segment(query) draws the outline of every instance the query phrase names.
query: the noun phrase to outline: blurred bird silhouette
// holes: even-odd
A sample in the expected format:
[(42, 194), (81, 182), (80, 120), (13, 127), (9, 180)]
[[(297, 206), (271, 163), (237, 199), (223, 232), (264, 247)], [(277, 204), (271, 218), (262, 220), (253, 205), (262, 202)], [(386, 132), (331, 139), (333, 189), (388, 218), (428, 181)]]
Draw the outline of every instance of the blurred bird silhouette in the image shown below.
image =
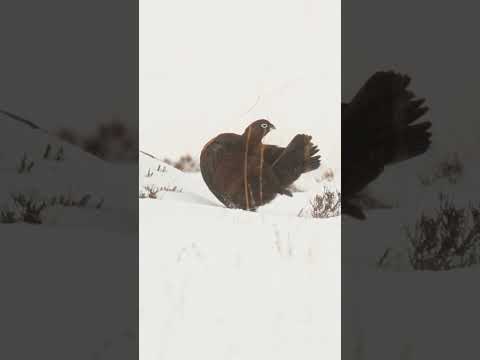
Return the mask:
[(262, 139), (275, 127), (268, 120), (260, 119), (249, 125), (242, 134), (224, 133), (217, 136), (208, 142), (203, 148), (200, 158), (201, 175), (210, 190), (226, 207), (253, 210), (273, 200), (279, 194), (293, 196), (287, 188), (304, 173), (317, 169), (320, 165), (320, 155), (315, 155), (319, 150), (311, 141), (311, 135), (297, 134), (285, 148), (273, 145), (262, 144)]
[(342, 212), (360, 219), (365, 219), (365, 215), (361, 207), (355, 203), (357, 195), (382, 173), (385, 166), (410, 159), (422, 154), (429, 148), (431, 135), (430, 131), (431, 123), (426, 121), (413, 124), (430, 109), (424, 105), (425, 99), (417, 99), (412, 91), (407, 90), (411, 80), (408, 76), (389, 71), (387, 72), (378, 72), (371, 76), (349, 103), (342, 103), (341, 131), (342, 135), (341, 143), (342, 195)]

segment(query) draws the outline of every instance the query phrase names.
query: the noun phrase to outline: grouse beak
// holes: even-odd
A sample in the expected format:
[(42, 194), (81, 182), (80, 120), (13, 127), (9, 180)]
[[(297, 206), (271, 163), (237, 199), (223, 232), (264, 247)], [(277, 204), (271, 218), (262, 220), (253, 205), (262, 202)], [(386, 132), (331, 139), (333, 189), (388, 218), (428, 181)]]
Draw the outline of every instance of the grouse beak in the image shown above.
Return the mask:
[(276, 128), (272, 123), (270, 126), (271, 131), (272, 130), (276, 130)]

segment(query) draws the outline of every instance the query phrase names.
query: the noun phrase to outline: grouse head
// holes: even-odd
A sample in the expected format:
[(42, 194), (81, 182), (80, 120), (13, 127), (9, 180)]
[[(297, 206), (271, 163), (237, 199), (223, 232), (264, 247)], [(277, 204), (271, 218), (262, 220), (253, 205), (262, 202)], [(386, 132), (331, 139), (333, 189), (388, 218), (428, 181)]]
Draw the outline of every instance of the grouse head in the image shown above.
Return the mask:
[(243, 136), (250, 142), (260, 142), (263, 138), (265, 136), (273, 129), (276, 127), (266, 119), (261, 119), (255, 121), (248, 126), (244, 131)]

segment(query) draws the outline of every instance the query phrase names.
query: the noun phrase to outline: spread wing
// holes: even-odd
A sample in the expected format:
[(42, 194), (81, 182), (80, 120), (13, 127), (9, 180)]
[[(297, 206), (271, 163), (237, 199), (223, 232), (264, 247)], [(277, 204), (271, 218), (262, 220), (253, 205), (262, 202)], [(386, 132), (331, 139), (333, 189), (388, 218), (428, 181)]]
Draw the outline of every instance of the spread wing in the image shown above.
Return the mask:
[(304, 173), (317, 169), (320, 165), (320, 155), (314, 155), (318, 152), (318, 148), (311, 141), (311, 136), (302, 134), (297, 134), (285, 149), (280, 147), (270, 145), (266, 145), (264, 149), (264, 157), (271, 166), (273, 171), (277, 177), (280, 185), (284, 187), (290, 186), (295, 181)]
[[(352, 206), (347, 201), (381, 174), (385, 166), (417, 156), (426, 151), (430, 144), (430, 134), (427, 130), (431, 127), (431, 123), (427, 121), (413, 124), (429, 110), (424, 105), (424, 99), (415, 99), (414, 93), (407, 89), (410, 83), (410, 77), (389, 71), (391, 72), (376, 72), (363, 86), (349, 104), (342, 104), (342, 198), (344, 212)], [(358, 215), (358, 208), (350, 213)]]

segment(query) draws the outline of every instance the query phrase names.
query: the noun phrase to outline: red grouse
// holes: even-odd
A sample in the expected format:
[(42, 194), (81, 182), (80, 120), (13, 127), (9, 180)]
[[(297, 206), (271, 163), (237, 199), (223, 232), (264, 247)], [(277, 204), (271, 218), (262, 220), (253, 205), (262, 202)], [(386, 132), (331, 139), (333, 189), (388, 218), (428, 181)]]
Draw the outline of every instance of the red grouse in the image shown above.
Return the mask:
[(250, 124), (241, 135), (230, 133), (223, 133), (210, 140), (203, 148), (200, 158), (201, 175), (210, 190), (226, 207), (253, 210), (271, 201), (279, 194), (293, 196), (287, 188), (304, 173), (317, 169), (320, 164), (320, 155), (315, 156), (319, 149), (311, 143), (311, 135), (297, 134), (285, 148), (273, 145), (262, 144), (262, 139), (275, 127), (267, 120), (261, 119)]
[(374, 73), (348, 104), (342, 104), (341, 138), (342, 160), (342, 212), (360, 219), (366, 218), (363, 211), (356, 202), (358, 195), (366, 186), (380, 175), (386, 166), (415, 157), (423, 153), (429, 148), (431, 133), (428, 131), (432, 124), (427, 121), (413, 124), (428, 111), (428, 107), (423, 106), (425, 99), (416, 99), (414, 93), (406, 89), (410, 83), (410, 77), (391, 71)]

